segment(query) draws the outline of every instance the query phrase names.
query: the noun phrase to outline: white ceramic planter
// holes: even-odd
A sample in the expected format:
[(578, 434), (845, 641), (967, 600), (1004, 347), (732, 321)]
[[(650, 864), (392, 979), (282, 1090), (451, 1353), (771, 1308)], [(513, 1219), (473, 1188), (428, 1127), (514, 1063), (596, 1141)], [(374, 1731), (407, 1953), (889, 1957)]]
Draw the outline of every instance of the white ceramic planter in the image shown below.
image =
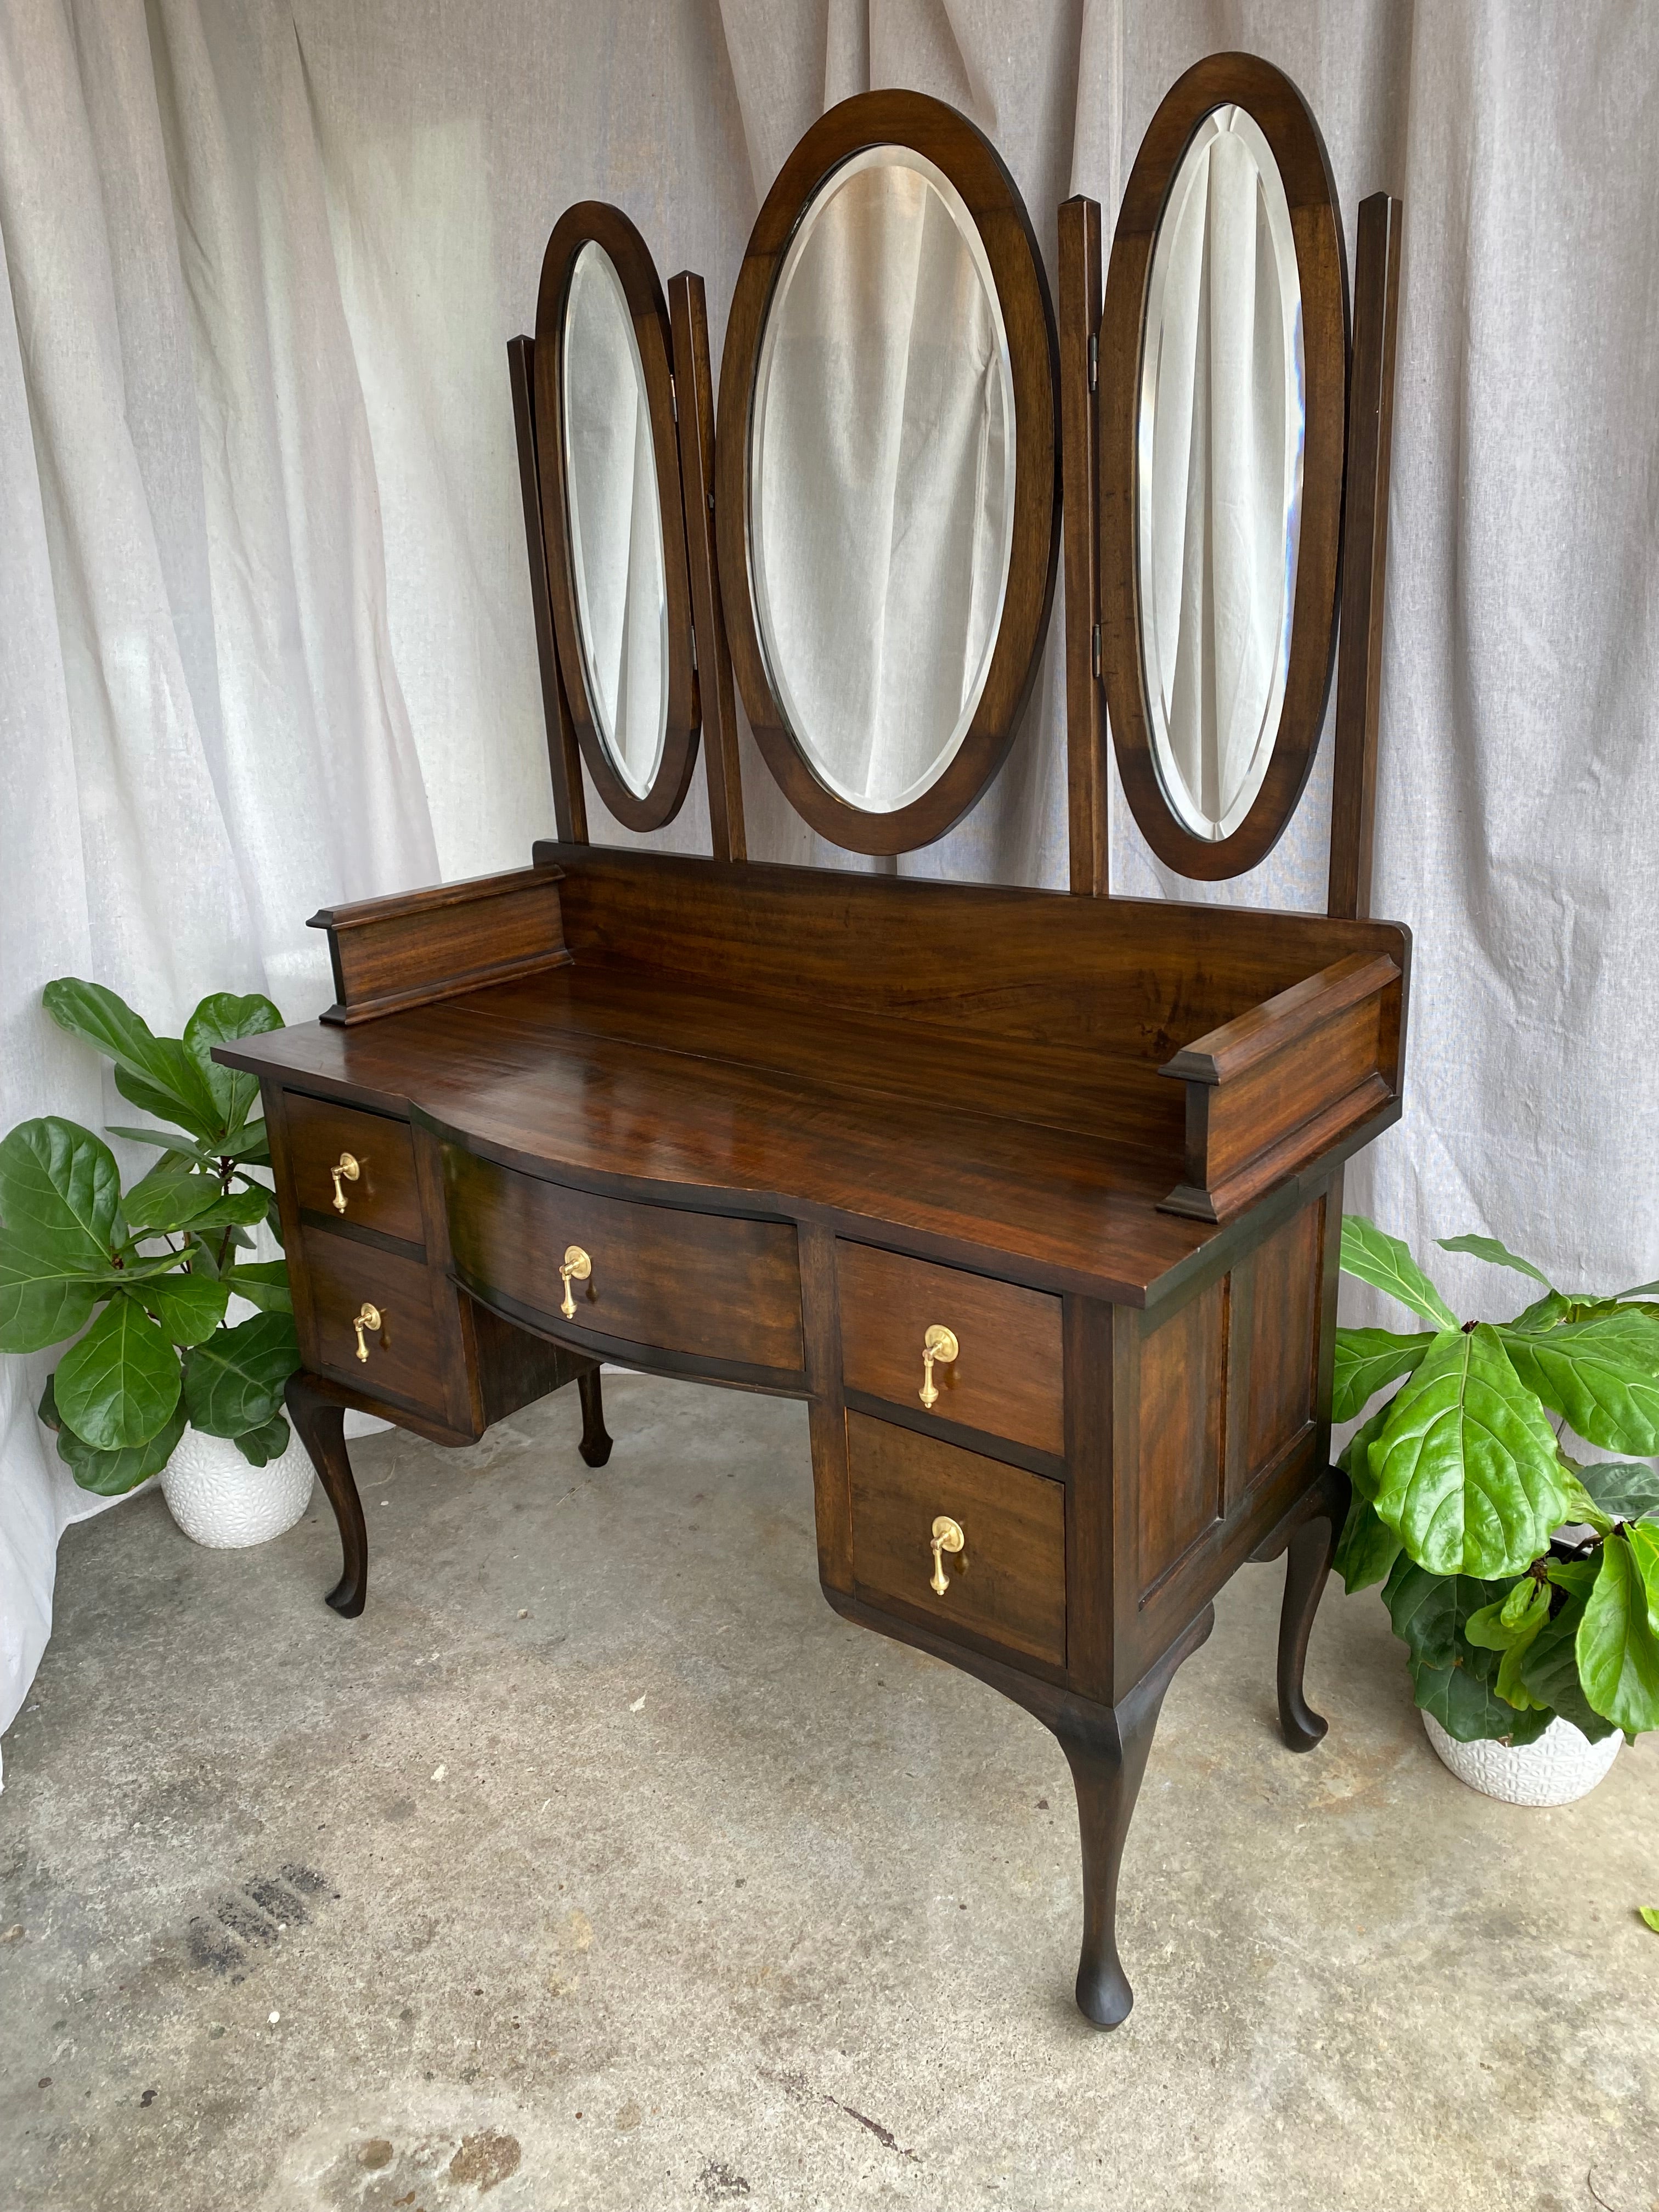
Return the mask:
[(1426, 1711), (1422, 1716), (1428, 1740), (1446, 1767), (1469, 1786), (1493, 1798), (1513, 1804), (1534, 1807), (1562, 1806), (1583, 1797), (1604, 1778), (1616, 1757), (1624, 1738), (1618, 1730), (1593, 1743), (1571, 1723), (1558, 1717), (1534, 1741), (1517, 1747), (1490, 1739), (1465, 1743), (1454, 1740)]
[(313, 1476), (310, 1458), (295, 1434), (283, 1456), (258, 1469), (250, 1465), (234, 1442), (188, 1427), (159, 1478), (162, 1492), (177, 1524), (190, 1538), (208, 1547), (231, 1548), (259, 1544), (284, 1532), (300, 1519), (310, 1501)]

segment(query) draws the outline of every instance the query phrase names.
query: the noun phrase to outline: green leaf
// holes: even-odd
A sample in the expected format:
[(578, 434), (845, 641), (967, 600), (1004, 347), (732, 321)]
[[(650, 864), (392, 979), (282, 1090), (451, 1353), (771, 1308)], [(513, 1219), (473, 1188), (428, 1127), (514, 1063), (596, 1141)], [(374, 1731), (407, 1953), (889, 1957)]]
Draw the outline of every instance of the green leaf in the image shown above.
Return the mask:
[(1481, 1323), (1468, 1333), (1443, 1331), (1390, 1405), (1383, 1431), (1369, 1449), (1378, 1516), (1401, 1534), (1409, 1555), (1436, 1575), (1511, 1576), (1522, 1571), (1547, 1549), (1552, 1532), (1568, 1517), (1554, 1434), (1534, 1396), (1521, 1383), (1495, 1329)]
[(1530, 1277), (1551, 1291), (1553, 1287), (1541, 1271), (1532, 1263), (1513, 1254), (1497, 1239), (1474, 1234), (1465, 1234), (1458, 1237), (1437, 1240), (1440, 1248), (1448, 1251), (1469, 1254), (1490, 1264), (1505, 1267)]
[(1356, 1492), (1370, 1502), (1375, 1499), (1376, 1489), (1370, 1469), (1369, 1448), (1382, 1432), (1392, 1408), (1392, 1401), (1374, 1412), (1350, 1437), (1335, 1463), (1348, 1478)]
[(1620, 1528), (1602, 1544), (1600, 1571), (1577, 1630), (1576, 1648), (1580, 1680), (1591, 1706), (1631, 1737), (1659, 1725), (1659, 1629), (1651, 1615), (1646, 1584), (1626, 1531)]
[(187, 1152), (171, 1149), (125, 1195), (123, 1208), (130, 1231), (137, 1237), (173, 1232), (184, 1227), (219, 1194), (217, 1176), (203, 1171)]
[(222, 1279), (230, 1292), (267, 1311), (291, 1314), (293, 1307), (286, 1261), (238, 1264), (226, 1270)]
[(258, 1096), (258, 1081), (252, 1074), (222, 1066), (211, 1059), (212, 1046), (256, 1034), (265, 1033), (284, 1026), (279, 1011), (268, 999), (258, 994), (240, 997), (222, 993), (204, 997), (187, 1021), (182, 1042), (216, 1109), (221, 1129), (228, 1138), (240, 1132)]
[(234, 1438), (237, 1447), (251, 1465), (259, 1468), (282, 1456), (288, 1448), (290, 1432), (287, 1421), (278, 1414), (259, 1427), (244, 1432)]
[(1366, 1217), (1345, 1213), (1342, 1224), (1340, 1266), (1343, 1271), (1388, 1293), (1443, 1330), (1456, 1329), (1460, 1323), (1401, 1241), (1387, 1235)]
[(220, 1329), (185, 1355), (184, 1391), (191, 1422), (205, 1432), (233, 1437), (267, 1424), (281, 1408), (286, 1380), (301, 1364), (292, 1319), (280, 1313), (260, 1313), (234, 1328)]
[(1469, 1644), (1499, 1652), (1508, 1651), (1518, 1640), (1529, 1640), (1548, 1620), (1552, 1600), (1551, 1587), (1528, 1575), (1520, 1577), (1503, 1597), (1482, 1607), (1465, 1622), (1463, 1632)]
[(130, 1294), (115, 1294), (92, 1326), (61, 1360), (55, 1376), (55, 1400), (63, 1421), (86, 1443), (106, 1451), (139, 1446), (155, 1436), (178, 1404), (180, 1385), (179, 1358), (167, 1336)]
[(258, 1120), (247, 1126), (237, 1138), (226, 1141), (222, 1156), (246, 1164), (270, 1166), (270, 1163), (269, 1132), (264, 1121)]
[(208, 1169), (216, 1169), (218, 1156), (192, 1139), (183, 1136), (176, 1130), (155, 1130), (131, 1125), (106, 1125), (106, 1134), (129, 1140), (160, 1147), (165, 1152), (178, 1153)]
[(1434, 1340), (1431, 1333), (1404, 1336), (1382, 1329), (1338, 1328), (1335, 1338), (1334, 1377), (1331, 1417), (1334, 1423), (1345, 1422), (1356, 1417), (1376, 1393), (1394, 1380), (1413, 1372)]
[(1655, 1932), (1659, 1934), (1659, 1907), (1644, 1907), (1638, 1909), (1639, 1917), (1648, 1928)]
[(208, 1136), (215, 1124), (216, 1110), (213, 1095), (179, 1040), (157, 1038), (144, 1022), (117, 994), (101, 986), (65, 977), (47, 984), (42, 995), (46, 1010), (61, 1026), (115, 1062), (117, 1087), (131, 1102), (177, 1122), (198, 1136)]
[(1604, 1449), (1645, 1455), (1659, 1451), (1659, 1320), (1638, 1309), (1610, 1309), (1589, 1320), (1565, 1323), (1541, 1336), (1501, 1328), (1498, 1331), (1515, 1370), (1527, 1388), (1568, 1421), (1576, 1432)]
[(90, 1132), (67, 1120), (52, 1115), (20, 1124), (0, 1147), (0, 1350), (19, 1353), (46, 1348), (82, 1329), (98, 1301), (97, 1284), (110, 1273), (114, 1245), (122, 1238), (118, 1170), (107, 1146)]
[(1659, 1293), (1659, 1279), (1655, 1279), (1616, 1293), (1616, 1297), (1620, 1300), (1632, 1299)]
[(1403, 1548), (1398, 1534), (1379, 1520), (1370, 1503), (1355, 1489), (1334, 1555), (1334, 1566), (1341, 1576), (1349, 1595), (1384, 1579), (1393, 1568)]
[(1649, 1614), (1656, 1631), (1659, 1632), (1659, 1522), (1644, 1522), (1630, 1525), (1622, 1532), (1645, 1589)]
[(135, 1286), (134, 1294), (155, 1318), (175, 1346), (189, 1347), (203, 1342), (224, 1318), (230, 1288), (226, 1281), (179, 1270), (150, 1279)]
[(1521, 1668), (1522, 1685), (1540, 1705), (1574, 1724), (1591, 1741), (1601, 1741), (1613, 1732), (1613, 1724), (1593, 1709), (1583, 1692), (1577, 1651), (1577, 1632), (1600, 1569), (1599, 1558), (1583, 1561), (1553, 1562), (1548, 1570), (1549, 1581), (1564, 1593), (1564, 1601), (1524, 1654)]
[(1547, 1331), (1573, 1314), (1573, 1302), (1560, 1293), (1552, 1290), (1503, 1325), (1506, 1331), (1522, 1329), (1533, 1333)]
[(1467, 1622), (1507, 1595), (1502, 1584), (1465, 1576), (1443, 1576), (1431, 1572), (1402, 1555), (1390, 1573), (1382, 1594), (1396, 1635), (1406, 1644), (1413, 1658), (1435, 1668), (1444, 1668), (1468, 1656), (1463, 1646)]
[(1650, 1462), (1598, 1461), (1583, 1463), (1566, 1461), (1583, 1489), (1602, 1516), (1611, 1521), (1638, 1522), (1645, 1517), (1659, 1516), (1659, 1472)]
[(120, 1496), (161, 1470), (175, 1449), (187, 1423), (182, 1399), (154, 1437), (139, 1446), (112, 1451), (100, 1450), (88, 1444), (65, 1425), (59, 1429), (57, 1448), (59, 1455), (70, 1468), (78, 1486), (101, 1496)]
[(1419, 1662), (1411, 1667), (1416, 1705), (1431, 1713), (1449, 1735), (1460, 1741), (1494, 1739), (1520, 1746), (1537, 1740), (1556, 1715), (1543, 1706), (1521, 1711), (1498, 1692), (1496, 1678), (1475, 1673), (1465, 1663), (1437, 1669)]
[(220, 1192), (185, 1224), (191, 1235), (198, 1235), (234, 1224), (252, 1226), (263, 1220), (269, 1194), (260, 1188), (253, 1187)]

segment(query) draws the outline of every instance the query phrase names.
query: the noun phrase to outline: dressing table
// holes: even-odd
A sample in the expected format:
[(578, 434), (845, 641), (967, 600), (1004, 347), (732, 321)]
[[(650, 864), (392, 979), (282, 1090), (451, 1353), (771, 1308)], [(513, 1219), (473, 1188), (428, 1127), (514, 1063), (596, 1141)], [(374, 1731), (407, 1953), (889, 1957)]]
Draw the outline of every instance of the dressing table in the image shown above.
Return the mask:
[[(509, 351), (558, 836), (514, 872), (325, 911), (337, 1000), (321, 1019), (219, 1049), (262, 1081), (303, 1358), (289, 1404), (339, 1521), (345, 1564), (331, 1605), (363, 1611), (368, 1546), (342, 1428), (354, 1407), (453, 1444), (568, 1382), (582, 1395), (584, 1459), (605, 1464), (600, 1363), (803, 1398), (809, 1408), (820, 1583), (839, 1613), (966, 1669), (1053, 1730), (1075, 1776), (1084, 1858), (1080, 2008), (1112, 2027), (1132, 2003), (1113, 1934), (1119, 1863), (1163, 1696), (1238, 1565), (1288, 1555), (1277, 1670), (1285, 1740), (1304, 1751), (1326, 1732), (1303, 1698), (1303, 1656), (1346, 1500), (1328, 1452), (1343, 1162), (1399, 1116), (1409, 963), (1407, 932), (1367, 917), (1400, 213), (1381, 196), (1359, 210), (1352, 342), (1342, 228), (1319, 132), (1292, 85), (1259, 59), (1224, 54), (1187, 73), (1158, 111), (1131, 174), (1103, 284), (1100, 210), (1085, 199), (1060, 210), (1058, 318), (1025, 208), (994, 148), (953, 110), (906, 92), (860, 95), (811, 126), (767, 194), (736, 282), (716, 391), (699, 279), (660, 283), (643, 239), (614, 208), (574, 206), (550, 237), (535, 330)], [(1048, 628), (1064, 534), (1071, 890), (1059, 892), (752, 862), (744, 839), (737, 701), (770, 772), (811, 826), (854, 855), (898, 855), (937, 840), (981, 797), (1016, 738)], [(1225, 878), (1260, 861), (1296, 809), (1335, 674), (1330, 909), (1323, 916), (1113, 897), (1105, 867), (1108, 723), (1129, 806), (1153, 852), (1188, 879)], [(707, 859), (589, 842), (585, 779), (629, 829), (659, 830), (680, 808), (701, 756), (714, 848)]]

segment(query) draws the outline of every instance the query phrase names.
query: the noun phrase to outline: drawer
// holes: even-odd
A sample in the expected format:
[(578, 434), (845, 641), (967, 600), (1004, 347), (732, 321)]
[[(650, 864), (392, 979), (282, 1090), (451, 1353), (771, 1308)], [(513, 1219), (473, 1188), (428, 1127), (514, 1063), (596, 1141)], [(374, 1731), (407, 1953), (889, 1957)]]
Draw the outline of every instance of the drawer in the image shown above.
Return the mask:
[(836, 1245), (843, 1375), (847, 1389), (909, 1408), (917, 1407), (924, 1379), (923, 1345), (927, 1328), (936, 1324), (949, 1328), (957, 1339), (958, 1354), (953, 1364), (934, 1363), (935, 1415), (1060, 1458), (1064, 1452), (1061, 1303), (1059, 1297), (854, 1243)]
[[(897, 1601), (946, 1636), (963, 1630), (1060, 1669), (1065, 1664), (1066, 1638), (1064, 1486), (1058, 1481), (975, 1454), (934, 1437), (849, 1411), (847, 1419), (851, 1502), (853, 1574), (856, 1595), (877, 1605)], [(959, 1556), (941, 1555), (948, 1589), (941, 1597), (932, 1588), (933, 1522), (942, 1515), (957, 1522), (965, 1540)]]
[[(314, 1344), (301, 1346), (307, 1365), (374, 1395), (400, 1399), (442, 1419), (447, 1414), (442, 1367), (429, 1271), (423, 1264), (344, 1237), (307, 1228), (301, 1234), (300, 1260), (304, 1269)], [(367, 1358), (358, 1360), (354, 1322), (366, 1303), (379, 1311), (380, 1328), (366, 1327), (362, 1335)]]
[[(698, 1213), (616, 1200), (527, 1176), (451, 1146), (444, 1147), (444, 1174), (450, 1243), (457, 1276), (488, 1304), (507, 1297), (556, 1333), (564, 1328), (798, 1377), (804, 1362), (797, 1240), (793, 1224)], [(561, 1263), (571, 1245), (587, 1254), (592, 1272), (568, 1285), (574, 1316), (564, 1316)]]
[[(289, 1164), (297, 1203), (303, 1210), (364, 1226), (416, 1244), (424, 1244), (424, 1230), (410, 1133), (405, 1122), (288, 1091), (283, 1096)], [(348, 1156), (357, 1165), (356, 1177), (343, 1173), (337, 1188), (342, 1206), (335, 1205), (336, 1187), (331, 1172)]]

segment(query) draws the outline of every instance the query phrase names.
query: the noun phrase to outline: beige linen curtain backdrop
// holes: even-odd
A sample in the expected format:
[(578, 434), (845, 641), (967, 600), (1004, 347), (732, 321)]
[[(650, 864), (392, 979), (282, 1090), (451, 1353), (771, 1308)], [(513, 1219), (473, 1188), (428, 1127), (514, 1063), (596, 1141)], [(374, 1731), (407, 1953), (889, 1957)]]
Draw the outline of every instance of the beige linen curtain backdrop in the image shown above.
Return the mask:
[[(869, 85), (911, 85), (956, 103), (994, 139), (1025, 193), (1052, 269), (1056, 204), (1081, 189), (1112, 210), (1146, 122), (1170, 81), (1206, 51), (1243, 46), (1287, 69), (1321, 119), (1350, 227), (1358, 198), (1385, 186), (1407, 202), (1375, 904), (1417, 933), (1407, 1115), (1350, 1178), (1350, 1198), (1414, 1241), (1473, 1228), (1517, 1243), (1566, 1283), (1626, 1284), (1659, 1273), (1659, 1047), (1655, 357), (1659, 357), (1659, 15), (1636, 0), (0, 0), (0, 1127), (52, 1109), (99, 1124), (117, 1102), (39, 1008), (52, 975), (90, 974), (173, 1029), (207, 988), (265, 988), (296, 1018), (328, 998), (324, 945), (302, 923), (318, 904), (519, 863), (551, 822), (503, 345), (532, 320), (542, 244), (568, 201), (608, 198), (641, 225), (662, 270), (704, 273), (716, 343), (757, 200), (797, 137), (829, 102)], [(0, 1725), (21, 1705), (49, 1631), (53, 1553), (61, 1527), (88, 1509), (34, 1419), (46, 1358), (0, 1361)], [(987, 802), (913, 871), (1057, 885), (1066, 872), (1059, 619), (1019, 748)], [(1324, 758), (1293, 831), (1255, 878), (1198, 896), (1318, 904), (1330, 783)], [(751, 751), (745, 792), (761, 857), (831, 860), (788, 812)], [(1118, 807), (1115, 887), (1154, 896), (1174, 890)], [(1444, 1261), (1441, 1280), (1474, 1310), (1504, 1291), (1476, 1262)], [(671, 840), (698, 849), (707, 817), (696, 793)]]

